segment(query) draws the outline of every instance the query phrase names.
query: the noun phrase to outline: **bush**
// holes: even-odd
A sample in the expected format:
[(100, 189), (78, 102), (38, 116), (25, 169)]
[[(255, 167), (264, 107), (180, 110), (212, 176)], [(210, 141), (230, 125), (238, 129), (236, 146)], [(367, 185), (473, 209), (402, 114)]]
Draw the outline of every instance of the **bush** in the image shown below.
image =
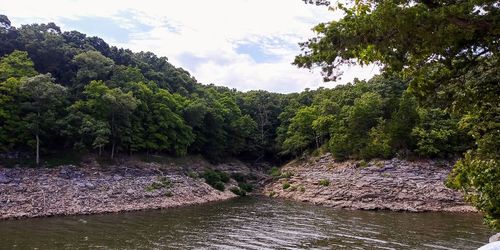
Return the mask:
[(236, 187), (232, 187), (230, 190), (230, 191), (239, 196), (246, 196), (246, 191), (240, 188)]
[(188, 177), (195, 179), (197, 179), (199, 177), (198, 173), (194, 172), (195, 171), (191, 171), (187, 173)]
[(225, 172), (221, 172), (223, 171), (216, 170), (216, 171), (219, 175), (221, 181), (225, 183), (228, 183), (230, 179), (230, 176)]
[(320, 179), (318, 183), (319, 185), (324, 186), (329, 186), (330, 184), (330, 180), (326, 179)]
[(301, 192), (305, 192), (305, 187), (302, 185), (299, 186), (299, 191)]
[(247, 192), (252, 192), (254, 188), (255, 187), (251, 184), (247, 183), (239, 183), (238, 185), (240, 189), (241, 189)]
[(221, 181), (216, 182), (214, 185), (210, 185), (214, 188), (220, 191), (224, 191), (225, 190), (225, 186), (223, 182)]
[(270, 191), (268, 195), (270, 197), (272, 197), (276, 195), (276, 192), (274, 191)]
[(227, 173), (216, 170), (206, 169), (204, 172), (202, 177), (205, 179), (205, 182), (214, 188), (223, 192), (225, 188), (223, 184), (229, 182), (230, 179), (228, 174)]
[(246, 182), (247, 178), (246, 176), (240, 173), (236, 172), (237, 173), (232, 173), (231, 176), (235, 181), (240, 182)]
[(285, 190), (289, 188), (291, 186), (290, 183), (286, 182), (282, 184), (282, 188)]

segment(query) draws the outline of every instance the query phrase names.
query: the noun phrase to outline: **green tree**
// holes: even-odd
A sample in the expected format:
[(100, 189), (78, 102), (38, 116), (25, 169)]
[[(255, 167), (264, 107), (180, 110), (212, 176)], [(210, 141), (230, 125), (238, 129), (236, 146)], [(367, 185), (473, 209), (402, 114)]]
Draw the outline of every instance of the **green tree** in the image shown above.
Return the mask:
[(0, 61), (0, 82), (6, 80), (11, 77), (17, 78), (34, 76), (38, 73), (35, 71), (33, 62), (30, 59), (27, 52), (21, 51), (16, 50), (10, 54), (1, 58)]
[[(498, 140), (494, 140), (498, 131), (498, 93), (494, 102), (487, 98), (499, 92), (498, 75), (498, 58), (500, 34), (500, 9), (497, 2), (484, 0), (476, 1), (381, 1), (370, 0), (366, 1), (354, 1), (344, 5), (339, 3), (336, 8), (344, 12), (344, 16), (338, 20), (317, 25), (314, 29), (319, 35), (302, 44), (304, 53), (296, 57), (294, 63), (300, 67), (312, 68), (318, 66), (322, 68), (326, 80), (335, 80), (340, 74), (341, 65), (377, 63), (382, 67), (384, 73), (397, 73), (410, 82), (410, 89), (424, 105), (431, 103), (431, 108), (440, 107), (452, 112), (466, 121), (473, 117), (480, 119), (481, 135), (475, 138), (476, 144), (468, 155), (478, 161), (499, 160), (494, 154), (482, 154), (484, 142), (498, 149)], [(462, 161), (463, 168), (457, 165), (455, 175), (479, 172), (471, 170), (475, 167), (490, 166), (488, 173), (496, 173), (498, 164), (475, 164), (473, 160)], [(483, 192), (487, 185), (497, 186), (500, 181), (496, 179), (484, 178), (494, 182), (455, 182), (457, 188)], [(479, 192), (478, 197), (483, 197), (485, 202), (475, 203), (479, 209), (487, 213), (487, 217), (498, 221), (498, 214), (491, 214), (484, 204), (497, 204), (500, 197)], [(475, 134), (476, 129), (464, 126), (470, 129), (467, 133)], [(438, 139), (448, 136), (438, 132)], [(469, 181), (474, 178), (469, 175)]]
[(92, 80), (108, 80), (114, 65), (114, 61), (104, 56), (100, 52), (94, 51), (88, 51), (79, 54), (74, 57), (73, 62), (77, 65), (78, 69), (75, 81), (76, 81), (75, 88), (82, 88)]
[[(93, 118), (94, 122), (103, 122), (108, 125), (102, 125), (101, 128), (98, 127), (90, 129), (90, 131), (99, 131), (98, 133), (94, 132), (92, 134), (94, 135), (93, 144), (102, 147), (106, 142), (105, 135), (110, 134), (109, 141), (111, 144), (111, 152), (110, 156), (113, 160), (117, 146), (120, 146), (122, 142), (127, 140), (127, 137), (130, 133), (130, 117), (132, 113), (136, 108), (138, 104), (138, 100), (133, 96), (132, 92), (124, 93), (121, 89), (117, 88), (110, 89), (105, 85), (103, 81), (91, 81), (85, 88), (84, 93), (86, 99), (77, 101), (73, 104), (72, 109), (80, 110), (81, 113), (86, 115), (81, 119), (83, 120), (87, 115)], [(81, 125), (86, 127), (86, 122)], [(84, 127), (81, 131), (87, 131)]]
[(66, 88), (53, 82), (53, 79), (50, 74), (43, 74), (23, 79), (20, 88), (26, 96), (26, 99), (23, 104), (26, 113), (24, 119), (26, 120), (28, 128), (35, 138), (36, 157), (35, 161), (37, 165), (39, 165), (40, 159), (40, 138), (42, 134), (49, 134), (48, 131), (53, 128), (58, 118), (57, 115), (57, 109), (64, 101), (66, 97)]
[(21, 106), (24, 97), (21, 89), (22, 77), (31, 77), (37, 74), (34, 68), (33, 62), (29, 58), (26, 52), (15, 51), (10, 54), (0, 58), (0, 149), (5, 151), (12, 150), (17, 147), (24, 146), (29, 137), (24, 129), (26, 126), (22, 118), (23, 117)]

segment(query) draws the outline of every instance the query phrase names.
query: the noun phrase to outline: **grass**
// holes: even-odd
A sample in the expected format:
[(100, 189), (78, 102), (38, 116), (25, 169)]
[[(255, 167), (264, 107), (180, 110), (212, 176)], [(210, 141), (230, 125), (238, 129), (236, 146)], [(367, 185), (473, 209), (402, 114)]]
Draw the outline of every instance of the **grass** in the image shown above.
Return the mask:
[(291, 178), (294, 174), (295, 173), (289, 172), (285, 172), (281, 174), (280, 178), (283, 178), (287, 179)]
[(330, 180), (326, 179), (320, 179), (318, 183), (319, 185), (324, 186), (329, 186), (330, 184)]
[(291, 184), (287, 182), (283, 183), (282, 186), (283, 190), (285, 190), (289, 188), (290, 188)]
[(164, 188), (169, 188), (172, 186), (172, 182), (166, 177), (159, 177), (157, 181), (154, 182), (150, 185), (146, 187), (146, 191), (148, 191), (148, 192)]
[(276, 192), (274, 191), (270, 191), (268, 195), (270, 197), (274, 197), (276, 194)]
[(368, 163), (364, 160), (360, 160), (358, 164), (359, 164), (360, 167), (367, 167), (368, 165)]
[(270, 176), (274, 179), (279, 179), (281, 175), (281, 169), (277, 167), (273, 167), (268, 171), (270, 172), (268, 172)]

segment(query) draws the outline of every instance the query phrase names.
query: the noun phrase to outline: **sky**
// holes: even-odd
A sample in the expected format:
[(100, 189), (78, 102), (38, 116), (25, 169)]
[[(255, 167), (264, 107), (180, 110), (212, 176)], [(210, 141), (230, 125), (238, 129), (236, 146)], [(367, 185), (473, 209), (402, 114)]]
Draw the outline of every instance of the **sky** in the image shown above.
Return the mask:
[(119, 1), (105, 0), (56, 0), (50, 1), (0, 0), (0, 13), (8, 16), (14, 26), (19, 26), (23, 24), (54, 22), (64, 31), (77, 30), (90, 36), (99, 36), (112, 45), (137, 51), (150, 51), (160, 56), (166, 56), (173, 65), (187, 69), (200, 83), (221, 85), (244, 91), (258, 89), (282, 93), (299, 92), (306, 88), (315, 89), (321, 86), (330, 88), (351, 81), (355, 78), (368, 79), (378, 72), (378, 67), (370, 65), (365, 67), (355, 66), (343, 69), (344, 73), (341, 79), (335, 82), (323, 82), (319, 69), (311, 70), (299, 68), (291, 64), (300, 51), (299, 42), (303, 42), (315, 35), (312, 29), (317, 23), (340, 19), (340, 14), (329, 10), (323, 6), (307, 5), (301, 0), (196, 0), (185, 1), (165, 0), (123, 0)]

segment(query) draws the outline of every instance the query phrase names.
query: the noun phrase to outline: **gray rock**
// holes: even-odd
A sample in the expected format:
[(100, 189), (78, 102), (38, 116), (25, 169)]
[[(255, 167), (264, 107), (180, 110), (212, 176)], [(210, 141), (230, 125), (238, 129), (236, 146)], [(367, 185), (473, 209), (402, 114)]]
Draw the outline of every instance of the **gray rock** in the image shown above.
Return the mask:
[(11, 179), (6, 176), (2, 174), (0, 174), (0, 184), (6, 184), (11, 182)]
[(498, 241), (500, 241), (500, 232), (496, 234), (491, 236), (489, 239), (489, 241), (490, 243)]

